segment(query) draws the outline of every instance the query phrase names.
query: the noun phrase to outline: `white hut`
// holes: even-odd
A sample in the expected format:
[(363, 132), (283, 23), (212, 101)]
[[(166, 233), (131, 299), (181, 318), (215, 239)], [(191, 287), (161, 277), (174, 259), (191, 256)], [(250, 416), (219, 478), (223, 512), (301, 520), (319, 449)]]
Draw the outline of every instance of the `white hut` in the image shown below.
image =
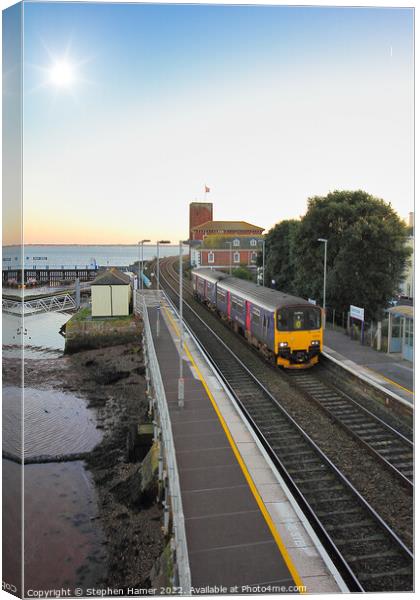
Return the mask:
[(92, 317), (128, 316), (132, 292), (130, 281), (129, 277), (114, 267), (97, 276), (91, 285), (92, 311)]

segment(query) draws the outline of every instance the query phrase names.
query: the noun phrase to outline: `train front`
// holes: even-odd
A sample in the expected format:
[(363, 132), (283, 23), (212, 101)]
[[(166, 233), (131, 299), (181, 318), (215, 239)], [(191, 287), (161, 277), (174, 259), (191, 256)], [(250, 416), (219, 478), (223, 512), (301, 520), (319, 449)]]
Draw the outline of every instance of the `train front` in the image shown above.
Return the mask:
[(283, 307), (277, 310), (276, 336), (277, 364), (286, 368), (290, 368), (299, 369), (311, 367), (317, 363), (322, 349), (323, 340), (322, 319), (321, 309), (316, 306), (306, 304), (304, 305)]

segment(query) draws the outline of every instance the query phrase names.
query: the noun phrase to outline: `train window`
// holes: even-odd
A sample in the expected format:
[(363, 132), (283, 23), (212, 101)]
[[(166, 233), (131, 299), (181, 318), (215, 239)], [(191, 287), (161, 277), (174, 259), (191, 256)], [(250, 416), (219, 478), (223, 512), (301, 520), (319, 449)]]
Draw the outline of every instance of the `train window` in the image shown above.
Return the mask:
[(280, 331), (290, 331), (309, 330), (320, 329), (320, 310), (316, 308), (301, 308), (297, 309), (289, 308), (278, 310), (277, 317), (277, 329)]
[(279, 331), (286, 331), (289, 329), (288, 324), (288, 318), (287, 311), (285, 310), (279, 310), (278, 313), (277, 323), (277, 327)]
[(219, 290), (219, 288), (217, 292), (217, 297), (220, 302), (225, 302), (226, 294), (227, 293), (223, 290)]
[(310, 308), (305, 311), (306, 315), (306, 322), (305, 327), (308, 329), (319, 329), (321, 326), (321, 317), (320, 319), (321, 314), (319, 309), (314, 309)]

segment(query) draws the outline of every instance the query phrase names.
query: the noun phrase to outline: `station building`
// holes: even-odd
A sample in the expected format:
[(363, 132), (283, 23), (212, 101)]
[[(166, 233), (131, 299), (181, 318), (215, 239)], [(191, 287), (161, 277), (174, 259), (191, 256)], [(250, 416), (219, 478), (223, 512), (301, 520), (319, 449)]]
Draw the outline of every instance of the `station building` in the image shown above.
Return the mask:
[(243, 266), (252, 269), (256, 269), (257, 257), (262, 250), (263, 228), (244, 221), (215, 221), (211, 219), (207, 219), (198, 224), (199, 220), (213, 214), (213, 205), (209, 203), (199, 203), (195, 202), (190, 204), (190, 227), (189, 238), (193, 243), (190, 249), (190, 261), (192, 266), (198, 266), (228, 269)]

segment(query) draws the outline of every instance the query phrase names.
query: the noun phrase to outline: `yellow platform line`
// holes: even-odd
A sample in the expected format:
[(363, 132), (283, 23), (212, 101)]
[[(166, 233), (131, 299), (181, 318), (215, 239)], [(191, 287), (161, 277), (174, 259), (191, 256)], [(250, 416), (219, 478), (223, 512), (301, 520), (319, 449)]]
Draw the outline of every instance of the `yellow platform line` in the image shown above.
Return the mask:
[[(206, 382), (186, 343), (184, 343), (184, 349), (200, 380), (209, 398), (216, 413), (231, 447), (254, 497), (284, 560), (287, 566), (295, 584), (298, 588), (301, 594), (305, 587), (281, 537), (268, 511), (241, 455), (213, 395)], [(166, 306), (163, 307), (177, 335), (180, 334), (178, 326)]]
[(414, 396), (414, 392), (392, 380), (383, 375), (383, 374), (376, 371), (368, 367), (364, 367), (373, 373), (381, 377), (388, 382), (409, 393)]

